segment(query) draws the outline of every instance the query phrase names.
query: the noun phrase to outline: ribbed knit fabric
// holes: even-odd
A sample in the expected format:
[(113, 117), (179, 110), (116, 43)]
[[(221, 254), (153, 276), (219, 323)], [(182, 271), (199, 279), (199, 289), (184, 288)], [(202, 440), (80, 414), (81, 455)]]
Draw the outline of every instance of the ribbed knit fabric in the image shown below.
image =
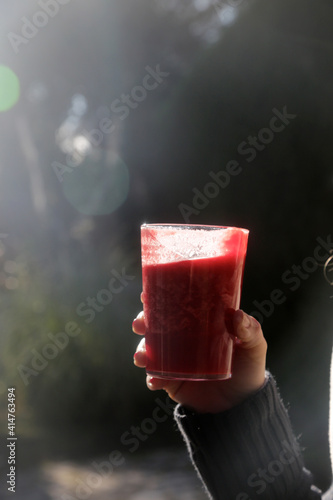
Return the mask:
[(312, 485), (312, 476), (304, 467), (300, 447), (293, 433), (287, 412), (280, 397), (273, 377), (268, 373), (267, 379), (263, 388), (240, 405), (220, 414), (196, 414), (179, 405), (175, 409), (175, 418), (186, 442), (193, 462), (207, 490), (208, 495), (215, 500), (310, 500), (322, 499), (321, 492)]

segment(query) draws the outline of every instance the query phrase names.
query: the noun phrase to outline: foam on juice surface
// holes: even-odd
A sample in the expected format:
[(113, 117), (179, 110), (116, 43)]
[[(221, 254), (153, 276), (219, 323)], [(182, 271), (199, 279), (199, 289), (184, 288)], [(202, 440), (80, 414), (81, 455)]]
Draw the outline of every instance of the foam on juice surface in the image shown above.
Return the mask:
[(143, 264), (147, 265), (151, 265), (184, 260), (208, 258), (219, 256), (226, 255), (230, 252), (234, 252), (239, 245), (239, 239), (247, 235), (248, 231), (236, 228), (225, 228), (209, 230), (201, 229), (195, 229), (177, 228), (170, 226), (163, 226), (163, 232), (156, 228), (144, 228), (142, 241), (143, 245)]

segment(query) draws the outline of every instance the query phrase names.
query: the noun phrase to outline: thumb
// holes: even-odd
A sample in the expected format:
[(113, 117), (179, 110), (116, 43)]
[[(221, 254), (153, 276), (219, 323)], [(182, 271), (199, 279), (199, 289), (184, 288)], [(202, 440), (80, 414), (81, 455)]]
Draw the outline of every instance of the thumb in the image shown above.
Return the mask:
[(259, 349), (265, 351), (267, 350), (267, 344), (263, 334), (261, 326), (259, 322), (253, 317), (247, 314), (241, 310), (237, 310), (234, 314), (233, 322), (234, 330), (237, 339), (236, 343), (240, 348), (245, 349)]
[(234, 314), (233, 320), (234, 332), (236, 336), (234, 356), (233, 367), (233, 376), (232, 380), (247, 392), (257, 390), (264, 384), (265, 378), (265, 371), (267, 347), (267, 343), (264, 337), (260, 323), (254, 318), (248, 315), (241, 310), (237, 310)]

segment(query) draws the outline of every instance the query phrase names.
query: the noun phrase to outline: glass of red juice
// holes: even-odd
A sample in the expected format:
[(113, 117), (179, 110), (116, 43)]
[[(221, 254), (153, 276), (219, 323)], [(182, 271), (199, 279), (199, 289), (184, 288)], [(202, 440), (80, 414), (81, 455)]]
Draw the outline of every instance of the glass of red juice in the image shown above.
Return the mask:
[(228, 319), (232, 311), (239, 309), (249, 230), (231, 227), (170, 224), (142, 224), (141, 229), (141, 248), (142, 258), (143, 300), (146, 328), (147, 374), (159, 378), (193, 380), (227, 379), (231, 377), (234, 337), (231, 333)]

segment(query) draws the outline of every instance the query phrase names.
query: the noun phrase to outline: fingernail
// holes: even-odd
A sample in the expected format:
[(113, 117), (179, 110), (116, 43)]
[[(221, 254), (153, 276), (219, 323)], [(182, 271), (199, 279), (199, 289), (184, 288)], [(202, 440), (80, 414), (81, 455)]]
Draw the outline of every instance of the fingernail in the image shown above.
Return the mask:
[(149, 377), (147, 380), (147, 386), (150, 388), (152, 388), (154, 384), (154, 379), (155, 381), (154, 377)]
[(136, 353), (143, 352), (145, 349), (145, 338), (142, 338), (137, 347), (136, 352)]
[(135, 324), (137, 320), (142, 319), (143, 315), (143, 311), (141, 311), (133, 321), (132, 324), (132, 329), (136, 328), (135, 327)]
[(251, 323), (251, 321), (249, 317), (244, 313), (243, 314), (243, 318), (242, 323), (243, 327), (248, 328), (250, 327)]

